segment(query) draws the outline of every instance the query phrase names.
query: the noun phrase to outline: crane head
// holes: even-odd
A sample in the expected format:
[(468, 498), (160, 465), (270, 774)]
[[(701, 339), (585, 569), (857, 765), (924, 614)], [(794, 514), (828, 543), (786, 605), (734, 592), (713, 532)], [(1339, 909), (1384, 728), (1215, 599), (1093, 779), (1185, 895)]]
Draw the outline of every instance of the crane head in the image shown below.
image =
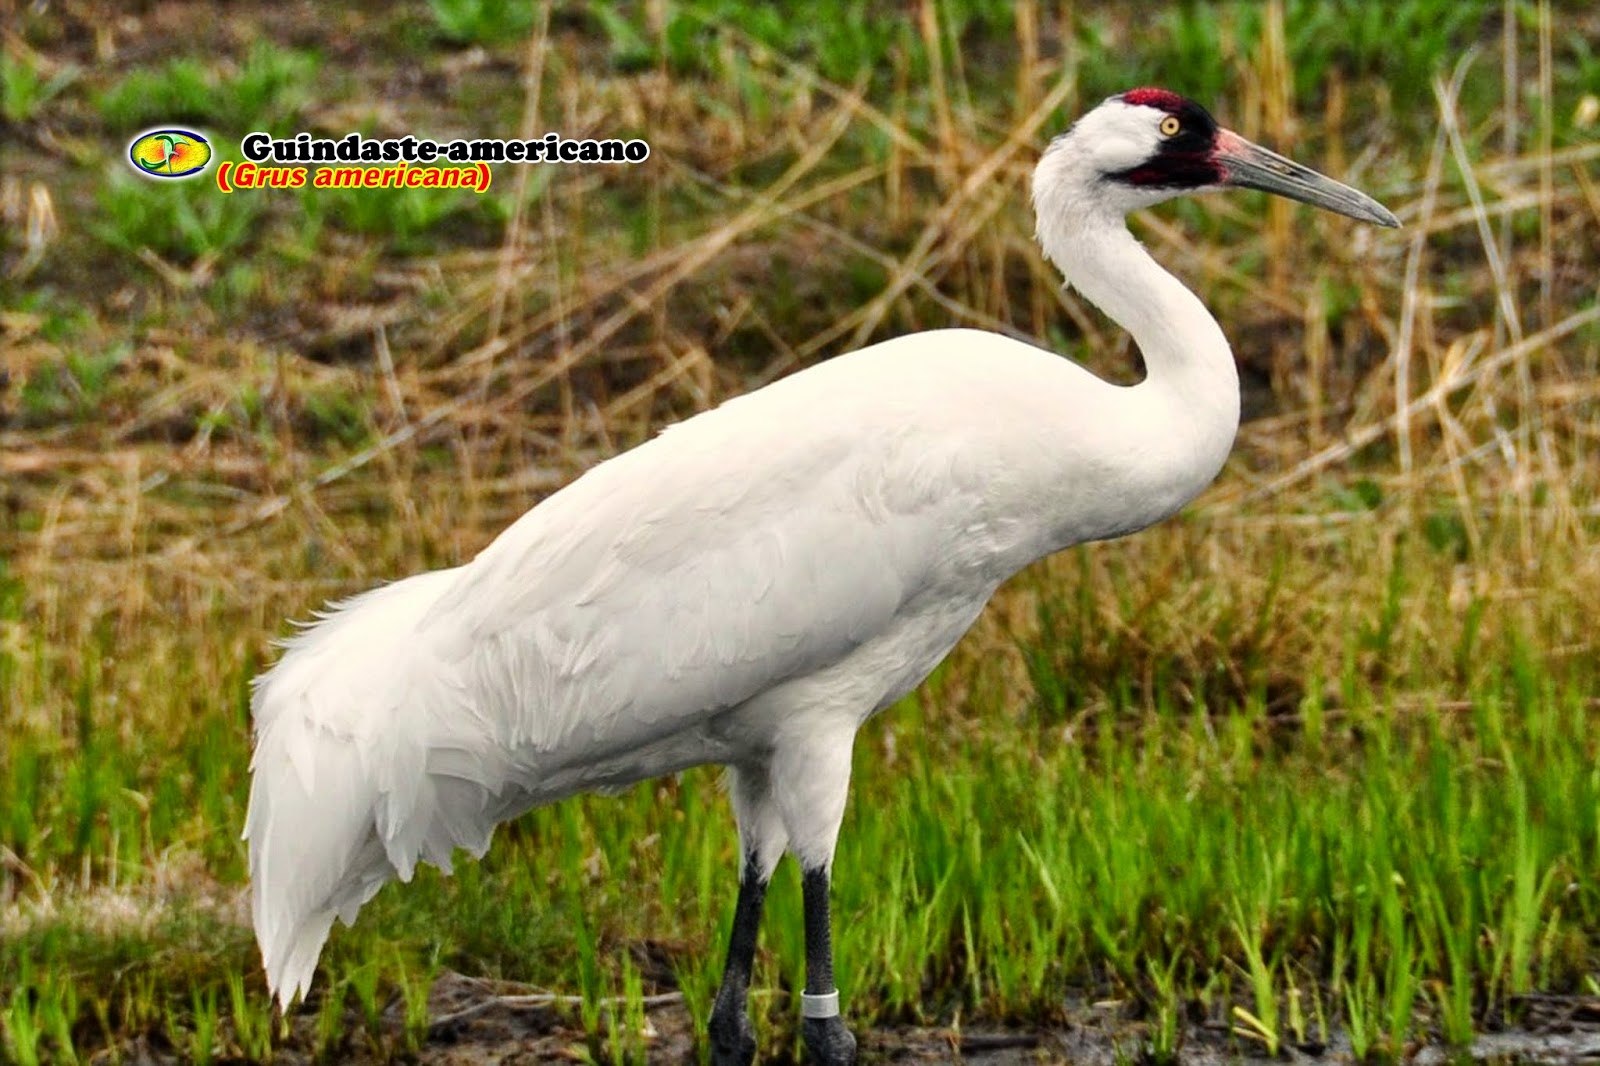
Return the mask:
[(1108, 98), (1050, 144), (1035, 173), (1035, 202), (1042, 212), (1057, 198), (1121, 213), (1190, 192), (1232, 187), (1258, 189), (1321, 207), (1352, 218), (1391, 227), (1400, 225), (1394, 215), (1367, 195), (1260, 146), (1223, 127), (1199, 104), (1166, 89), (1143, 87)]

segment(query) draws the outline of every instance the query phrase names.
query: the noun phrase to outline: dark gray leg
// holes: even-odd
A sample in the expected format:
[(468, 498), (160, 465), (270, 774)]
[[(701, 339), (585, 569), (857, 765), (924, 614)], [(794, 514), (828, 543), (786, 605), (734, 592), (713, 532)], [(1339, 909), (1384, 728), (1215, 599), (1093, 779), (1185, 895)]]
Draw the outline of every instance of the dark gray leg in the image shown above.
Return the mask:
[(741, 879), (723, 979), (714, 1003), (708, 1026), (714, 1066), (748, 1066), (754, 1059), (756, 1048), (753, 1028), (745, 1011), (759, 927), (767, 886), (755, 857), (747, 856)]
[(833, 967), (829, 894), (830, 882), (828, 869), (820, 867), (803, 871), (803, 889), (807, 980), (803, 999), (802, 1037), (812, 1060), (822, 1066), (849, 1066), (856, 1060), (856, 1040), (846, 1027), (839, 1013)]

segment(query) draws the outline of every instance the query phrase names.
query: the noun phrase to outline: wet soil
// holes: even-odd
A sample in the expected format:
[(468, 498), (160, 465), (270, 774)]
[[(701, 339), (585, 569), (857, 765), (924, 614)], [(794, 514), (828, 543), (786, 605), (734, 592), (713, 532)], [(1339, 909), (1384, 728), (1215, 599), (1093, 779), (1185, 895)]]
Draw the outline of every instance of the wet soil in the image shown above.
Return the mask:
[[(857, 1031), (862, 1062), (909, 1063), (965, 1062), (995, 1066), (1065, 1063), (1105, 1066), (1145, 1061), (1148, 1025), (1130, 1017), (1125, 1005), (1113, 1002), (1068, 1007), (1066, 1024), (1047, 1028), (888, 1027)], [(571, 1008), (488, 1001), (478, 983), (448, 976), (437, 983), (432, 994), (433, 1017), (458, 1019), (435, 1025), (417, 1061), (440, 1066), (477, 1066), (585, 1061), (592, 1052)], [(1401, 1060), (1425, 1066), (1453, 1063), (1600, 1064), (1600, 997), (1536, 996), (1523, 999), (1519, 1026), (1482, 1033), (1468, 1049), (1428, 1043), (1403, 1048)], [(1218, 1020), (1186, 1023), (1175, 1062), (1194, 1066), (1249, 1061), (1312, 1064), (1355, 1063), (1347, 1037), (1336, 1032), (1326, 1045), (1290, 1046), (1273, 1059), (1258, 1043), (1240, 1037)], [(646, 1042), (651, 1063), (690, 1063), (698, 1061), (691, 1019), (681, 1002), (665, 1002), (647, 1009)], [(788, 1047), (764, 1049), (762, 1062), (792, 1062)]]
[[(1219, 1018), (1186, 1020), (1175, 1057), (1155, 1058), (1148, 1053), (1150, 1029), (1119, 1001), (1064, 1005), (1062, 1023), (1046, 1027), (889, 1026), (857, 1029), (861, 1063), (965, 1063), (986, 1065), (1069, 1064), (1076, 1066), (1220, 1066), (1225, 1063), (1281, 1063), (1316, 1066), (1357, 1063), (1346, 1034), (1334, 1032), (1326, 1044), (1292, 1044), (1270, 1057), (1259, 1042), (1239, 1035)], [(610, 1047), (588, 1041), (575, 1004), (538, 1002), (559, 997), (489, 995), (483, 982), (448, 973), (430, 991), (430, 1033), (418, 1049), (406, 1050), (399, 1004), (385, 1011), (383, 1046), (337, 1046), (314, 1054), (314, 1010), (295, 1011), (289, 1040), (273, 1051), (277, 1066), (309, 1066), (320, 1061), (365, 1066), (398, 1061), (434, 1066), (506, 1066), (613, 1061)], [(1415, 1042), (1390, 1060), (1419, 1066), (1600, 1064), (1600, 996), (1531, 995), (1517, 1000), (1517, 1024), (1490, 1024), (1467, 1048), (1452, 1048), (1440, 1042)], [(700, 1062), (692, 1019), (679, 998), (671, 994), (650, 997), (640, 1041), (649, 1063), (684, 1064)], [(182, 1052), (137, 1039), (89, 1057), (91, 1064), (115, 1062), (129, 1066), (170, 1066), (191, 1060)], [(783, 1066), (799, 1062), (794, 1046), (763, 1046), (759, 1062)], [(352, 1017), (351, 1034), (363, 1029)]]

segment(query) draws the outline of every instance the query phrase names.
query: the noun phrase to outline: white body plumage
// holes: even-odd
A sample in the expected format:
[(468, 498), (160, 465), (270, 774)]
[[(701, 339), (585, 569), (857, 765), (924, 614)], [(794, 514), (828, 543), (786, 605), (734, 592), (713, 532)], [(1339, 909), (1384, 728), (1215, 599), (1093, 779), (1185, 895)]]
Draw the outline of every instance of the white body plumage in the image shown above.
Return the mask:
[[(419, 858), (447, 868), (456, 846), (481, 856), (498, 821), (581, 790), (621, 786), (697, 764), (763, 761), (790, 735), (837, 734), (831, 776), (848, 778), (850, 740), (861, 721), (918, 685), (966, 631), (999, 583), (1033, 560), (1067, 545), (1132, 532), (1171, 513), (1215, 476), (1233, 438), (1237, 404), (1202, 420), (1159, 388), (1112, 386), (1053, 354), (988, 332), (947, 329), (886, 342), (817, 366), (689, 420), (592, 470), (527, 513), (467, 565), (401, 580), (354, 598), (290, 641), (284, 658), (257, 682), (254, 705), (258, 736), (249, 821), (255, 918), (273, 988), (288, 996), (305, 989), (335, 913), (348, 919), (391, 876), (408, 879)], [(774, 865), (787, 844), (804, 857), (831, 855), (845, 781), (822, 780), (828, 799), (794, 798), (798, 808), (822, 811), (813, 834), (779, 830), (762, 850)], [(820, 776), (809, 739), (791, 782), (770, 782), (773, 792), (802, 792)]]
[[(290, 642), (280, 662), (256, 681), (253, 703), (257, 735), (247, 827), (256, 929), (270, 986), (285, 1004), (307, 988), (334, 916), (348, 920), (390, 877), (410, 878), (418, 860), (448, 868), (455, 847), (481, 856), (498, 822), (579, 791), (614, 788), (702, 763), (727, 764), (742, 843), (763, 883), (786, 849), (811, 870), (830, 864), (848, 787), (851, 743), (860, 723), (916, 686), (959, 640), (999, 584), (1033, 560), (1075, 543), (1124, 535), (1170, 515), (1206, 486), (1224, 463), (1238, 426), (1238, 382), (1227, 340), (1198, 299), (1147, 256), (1122, 223), (1124, 212), (1180, 192), (1112, 182), (1113, 171), (1159, 155), (1180, 98), (1141, 90), (1160, 107), (1110, 100), (1050, 146), (1034, 175), (1039, 240), (1072, 285), (1135, 335), (1148, 371), (1140, 385), (1118, 387), (1051, 353), (992, 333), (953, 328), (904, 337), (836, 358), (693, 418), (593, 469), (525, 514), (467, 565), (401, 580), (348, 600)], [(1316, 196), (1359, 194), (1322, 178)]]

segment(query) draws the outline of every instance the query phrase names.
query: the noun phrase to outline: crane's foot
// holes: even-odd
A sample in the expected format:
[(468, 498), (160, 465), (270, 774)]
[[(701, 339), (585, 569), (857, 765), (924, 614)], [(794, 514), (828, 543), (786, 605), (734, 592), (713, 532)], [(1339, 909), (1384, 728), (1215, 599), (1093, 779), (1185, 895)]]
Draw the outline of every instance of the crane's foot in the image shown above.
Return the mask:
[(711, 1061), (714, 1066), (749, 1066), (754, 1060), (757, 1048), (753, 1027), (746, 1014), (739, 1010), (720, 1012), (714, 1010), (707, 1027), (711, 1045)]
[(810, 1061), (820, 1066), (852, 1066), (857, 1060), (857, 1040), (844, 1024), (842, 1017), (836, 1015), (828, 1018), (805, 1018), (802, 1022), (802, 1037), (809, 1054)]

